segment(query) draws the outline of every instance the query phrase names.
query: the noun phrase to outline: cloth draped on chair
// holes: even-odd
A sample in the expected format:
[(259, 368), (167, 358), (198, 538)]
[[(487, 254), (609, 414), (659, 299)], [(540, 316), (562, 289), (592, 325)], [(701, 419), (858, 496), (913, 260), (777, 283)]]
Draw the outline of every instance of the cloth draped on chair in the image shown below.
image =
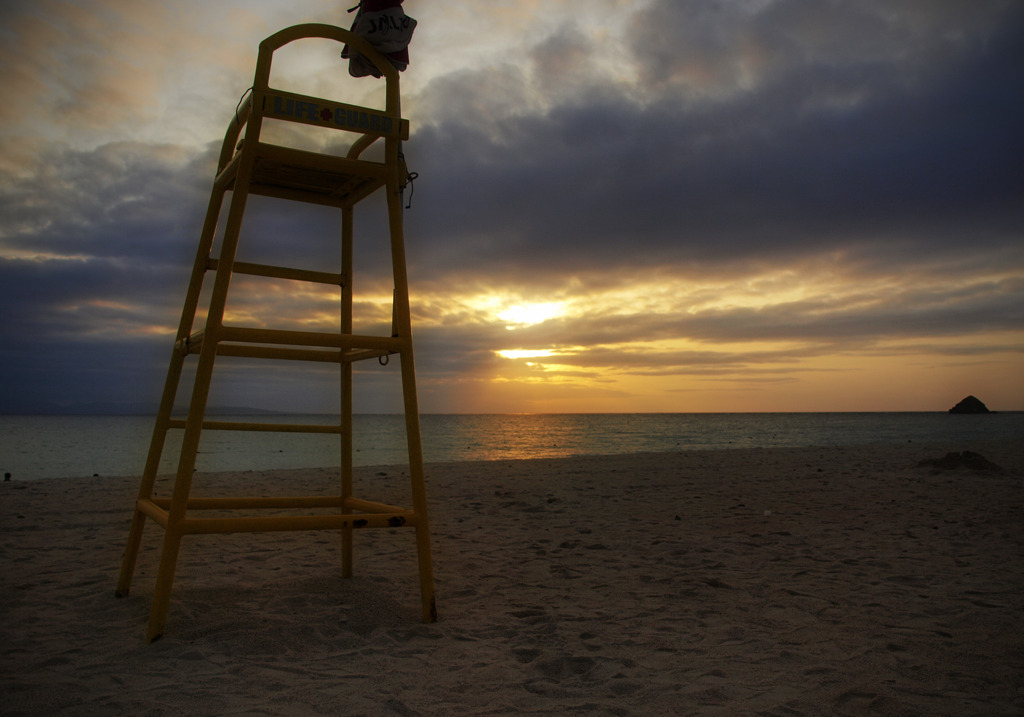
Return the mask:
[[(374, 48), (386, 56), (399, 71), (404, 71), (409, 63), (408, 47), (417, 24), (416, 20), (406, 15), (402, 7), (403, 0), (364, 0), (348, 11), (358, 11), (351, 30), (361, 37), (369, 41)], [(381, 76), (379, 69), (359, 53), (346, 46), (342, 51), (341, 57), (349, 60), (349, 73), (354, 77)]]

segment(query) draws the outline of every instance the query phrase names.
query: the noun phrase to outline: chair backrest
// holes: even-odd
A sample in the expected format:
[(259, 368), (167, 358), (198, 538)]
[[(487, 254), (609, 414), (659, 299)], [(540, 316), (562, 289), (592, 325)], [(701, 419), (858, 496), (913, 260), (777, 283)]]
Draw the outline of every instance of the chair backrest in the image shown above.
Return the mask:
[[(229, 163), (242, 128), (246, 126), (246, 138), (258, 139), (264, 118), (296, 122), (321, 128), (343, 130), (364, 135), (353, 148), (356, 155), (379, 138), (395, 141), (407, 140), (409, 136), (409, 123), (401, 117), (399, 74), (389, 60), (373, 48), (369, 42), (350, 31), (332, 25), (311, 23), (293, 26), (277, 32), (260, 43), (256, 69), (251, 93), (236, 111), (236, 115), (225, 139), (220, 160), (221, 170)], [(383, 110), (358, 106), (272, 88), (269, 83), (273, 54), (287, 44), (306, 38), (319, 38), (337, 41), (364, 56), (379, 69), (385, 82), (385, 106)]]

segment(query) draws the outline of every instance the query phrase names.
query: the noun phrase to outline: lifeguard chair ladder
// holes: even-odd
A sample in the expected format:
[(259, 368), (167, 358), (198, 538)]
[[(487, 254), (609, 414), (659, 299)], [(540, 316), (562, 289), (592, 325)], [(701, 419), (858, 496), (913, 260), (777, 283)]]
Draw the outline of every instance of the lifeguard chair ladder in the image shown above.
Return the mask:
[[(187, 534), (338, 529), (342, 538), (342, 576), (352, 576), (352, 529), (409, 527), (415, 529), (423, 621), (436, 620), (430, 545), (403, 234), (402, 193), (408, 177), (400, 145), (409, 135), (408, 122), (401, 117), (398, 71), (366, 41), (345, 29), (323, 24), (303, 24), (282, 30), (260, 43), (252, 91), (231, 120), (224, 142), (138, 495), (117, 589), (118, 597), (129, 592), (147, 517), (165, 529), (146, 641), (159, 638), (164, 630), (181, 541)], [(195, 498), (190, 496), (200, 437), (204, 430), (294, 431), (339, 434), (341, 447), (340, 479), (337, 494), (313, 496)], [(219, 356), (336, 363), (340, 365), (341, 418), (337, 426), (208, 421), (205, 414), (215, 361)], [(353, 493), (352, 388), (353, 362), (393, 355), (400, 358), (412, 499), (411, 509), (356, 498)], [(251, 194), (341, 208), (341, 272), (333, 273), (235, 261), (247, 198)], [(346, 44), (369, 59), (380, 71), (386, 85), (384, 110), (370, 109), (272, 89), (269, 82), (273, 53), (288, 43), (305, 38), (323, 38)], [(231, 326), (224, 323), (229, 286), (234, 273), (341, 286), (340, 333), (332, 333)], [(356, 204), (382, 188), (386, 191), (394, 282), (393, 327), (390, 336), (353, 335), (353, 211)], [(260, 140), (264, 120), (270, 118), (360, 133), (344, 157), (273, 145)], [(184, 430), (171, 496), (159, 497), (153, 493), (168, 431)], [(186, 358), (199, 355), (186, 419), (171, 417)], [(204, 328), (194, 327), (204, 276), (212, 271), (215, 275)], [(218, 257), (212, 256), (218, 221), (227, 192), (232, 193)], [(384, 161), (361, 159), (362, 152), (383, 138)], [(227, 517), (193, 517), (202, 510), (229, 511)], [(259, 514), (261, 509), (275, 509), (275, 515)]]

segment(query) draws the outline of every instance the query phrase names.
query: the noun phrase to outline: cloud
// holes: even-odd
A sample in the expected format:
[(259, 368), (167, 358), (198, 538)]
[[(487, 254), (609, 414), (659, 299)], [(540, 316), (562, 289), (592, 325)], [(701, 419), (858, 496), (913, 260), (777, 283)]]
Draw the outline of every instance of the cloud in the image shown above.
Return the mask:
[(224, 118), (251, 80), (258, 42), (287, 23), (283, 18), (312, 19), (322, 2), (307, 2), (287, 8), (268, 2), (205, 2), (189, 0), (173, 3), (135, 2), (128, 0), (92, 0), (88, 3), (63, 0), (7, 3), (0, 13), (6, 41), (0, 51), (0, 66), (8, 79), (4, 85), (19, 98), (0, 107), (0, 125), (9, 137), (41, 136), (87, 148), (123, 139), (176, 143), (205, 142), (222, 132)]
[[(972, 248), (1006, 246), (1022, 225), (1018, 201), (1024, 181), (1015, 157), (1021, 153), (1022, 102), (1004, 89), (1021, 83), (1020, 23), (965, 23), (954, 43), (939, 39), (905, 47), (903, 33), (912, 23), (898, 17), (887, 22), (876, 6), (840, 5), (860, 21), (811, 13), (810, 50), (773, 38), (781, 10), (804, 11), (799, 3), (766, 3), (761, 13), (724, 19), (686, 13), (686, 4), (658, 3), (634, 22), (636, 54), (651, 76), (644, 99), (615, 94), (613, 84), (555, 107), (533, 101), (530, 79), (540, 68), (506, 65), (444, 76), (423, 91), (431, 97), (408, 153), (420, 174), (421, 218), (412, 219), (429, 241), (430, 274), (500, 271), (510, 285), (520, 281), (554, 283), (558, 276), (594, 273), (611, 264), (621, 268), (693, 264), (712, 271), (756, 256), (783, 264), (804, 253), (866, 248), (910, 262), (923, 251), (948, 254), (962, 251), (969, 235)], [(687, 20), (684, 40), (710, 22), (729, 37), (701, 51), (718, 65), (714, 52), (736, 56), (738, 36), (747, 33), (764, 44), (780, 46), (756, 78), (741, 89), (733, 79), (722, 79), (723, 93), (693, 98), (687, 80), (655, 82), (667, 62), (690, 68), (694, 61), (684, 48), (668, 59), (651, 58), (663, 33), (682, 49), (671, 18)], [(857, 52), (858, 44), (845, 41), (831, 59), (824, 53), (834, 42), (821, 23), (837, 35), (861, 28), (859, 40), (892, 26), (874, 49)], [(573, 53), (586, 52), (586, 43), (570, 44)], [(595, 80), (583, 73), (582, 86)]]
[(674, 92), (686, 100), (700, 102), (722, 100), (772, 87), (796, 75), (805, 80), (801, 87), (808, 101), (841, 107), (857, 101), (886, 79), (885, 69), (895, 70), (895, 80), (912, 85), (918, 77), (928, 77), (949, 53), (956, 55), (985, 40), (997, 25), (992, 19), (1002, 16), (1012, 22), (1018, 11), (1002, 0), (976, 3), (958, 2), (945, 3), (909, 2), (897, 6), (880, 1), (820, 3), (813, 0), (768, 0), (746, 3), (706, 3), (699, 0), (659, 1), (636, 13), (631, 19), (629, 37), (643, 76), (642, 86), (659, 93)]
[[(685, 378), (787, 384), (884, 360), (1010, 364), (1021, 352), (1024, 197), (1024, 101), (1010, 89), (1024, 85), (1024, 13), (1015, 2), (946, 3), (818, 2), (787, 0), (729, 3), (607, 0), (599, 3), (406, 3), (420, 22), (403, 100), (414, 131), (404, 150), (416, 179), (406, 225), (420, 384), (428, 407), (514, 410), (517, 388), (531, 401), (588, 399), (579, 406), (628, 406), (629, 395), (687, 390)], [(41, 6), (17, 3), (3, 9), (9, 50), (0, 60), (18, 93), (34, 104), (31, 118), (7, 103), (0, 138), (0, 283), (5, 333), (28, 338), (0, 352), (1, 369), (13, 384), (33, 385), (43, 367), (70, 376), (48, 388), (89, 396), (129, 375), (133, 393), (161, 378), (198, 238), (223, 129), (251, 76), (257, 41), (294, 19), (345, 20), (336, 6), (310, 0), (286, 10), (265, 3), (164, 6), (110, 1), (78, 4), (48, 0)], [(250, 199), (241, 259), (331, 270), (338, 264), (338, 213)], [(238, 277), (229, 309), (238, 321), (320, 328), (334, 320), (333, 294)], [(367, 331), (388, 331), (391, 283), (384, 210), (377, 198), (357, 212), (358, 320)], [(315, 47), (282, 58), (275, 71), (328, 97), (343, 68), (334, 53)], [(360, 368), (366, 407), (395, 406), (392, 367)], [(509, 329), (503, 311), (536, 304), (558, 305), (564, 313)], [(276, 394), (286, 398), (306, 367), (277, 370)], [(227, 393), (246, 394), (250, 371), (226, 372)], [(499, 350), (550, 350), (549, 356), (511, 360)], [(369, 96), (380, 88), (364, 81), (350, 86)], [(103, 362), (104, 345), (128, 358)]]
[(199, 177), (212, 171), (216, 157), (209, 153), (197, 154), (183, 147), (132, 142), (119, 142), (81, 151), (65, 146), (49, 146), (38, 152), (33, 169), (0, 179), (0, 210), (7, 221), (0, 231), (3, 241), (2, 254), (24, 257), (34, 256), (126, 258), (131, 257), (159, 258), (169, 246), (184, 238), (187, 225), (202, 217), (210, 180)]

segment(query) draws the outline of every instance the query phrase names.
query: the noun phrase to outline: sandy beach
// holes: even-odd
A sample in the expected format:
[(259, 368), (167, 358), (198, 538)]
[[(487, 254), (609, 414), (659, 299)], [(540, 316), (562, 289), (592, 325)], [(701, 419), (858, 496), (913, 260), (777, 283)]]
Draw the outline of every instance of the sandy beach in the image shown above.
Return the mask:
[[(244, 715), (1007, 715), (1024, 713), (1024, 443), (980, 442), (973, 444), (717, 451), (427, 465), (439, 622), (421, 624), (412, 530), (376, 530), (357, 533), (355, 578), (341, 580), (339, 539), (329, 532), (193, 537), (183, 547), (165, 637), (149, 646), (144, 640), (162, 530), (149, 523), (130, 596), (113, 597), (138, 479), (97, 477), (0, 483), (0, 560), (2, 564), (2, 714)], [(335, 471), (329, 469), (198, 475), (195, 494), (300, 494), (327, 490)], [(360, 497), (404, 504), (406, 484), (401, 466), (357, 469)], [(939, 460), (967, 449), (988, 460)]]

